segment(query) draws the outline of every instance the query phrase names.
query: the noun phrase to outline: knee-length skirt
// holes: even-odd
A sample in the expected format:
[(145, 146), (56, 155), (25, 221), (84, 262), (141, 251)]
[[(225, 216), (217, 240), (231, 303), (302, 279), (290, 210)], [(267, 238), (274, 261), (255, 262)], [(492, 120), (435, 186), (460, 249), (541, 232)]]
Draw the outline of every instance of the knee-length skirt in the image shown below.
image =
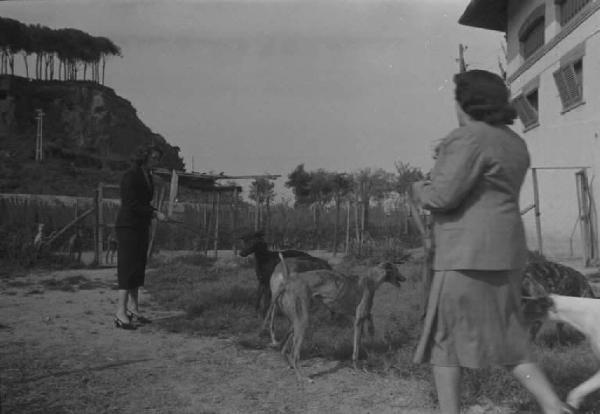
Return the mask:
[(144, 285), (147, 256), (147, 252), (149, 241), (149, 228), (116, 227), (116, 232), (118, 244), (117, 272), (118, 278), (118, 287), (125, 290), (134, 289)]
[(435, 271), (431, 287), (423, 331), (414, 358), (415, 363), (428, 363), (439, 366), (456, 366), (472, 368), (481, 368), (494, 365), (511, 366), (530, 361), (529, 341), (521, 310), (521, 284), (522, 270), (493, 271), (465, 270)]

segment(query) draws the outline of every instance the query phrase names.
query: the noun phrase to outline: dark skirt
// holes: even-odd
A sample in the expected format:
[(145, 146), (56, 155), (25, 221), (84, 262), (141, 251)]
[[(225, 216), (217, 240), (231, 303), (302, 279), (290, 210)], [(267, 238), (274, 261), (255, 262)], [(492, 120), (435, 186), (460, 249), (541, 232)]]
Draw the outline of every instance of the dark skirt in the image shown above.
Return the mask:
[(116, 232), (118, 243), (118, 258), (117, 262), (118, 288), (124, 290), (135, 289), (144, 285), (146, 263), (149, 240), (149, 227), (141, 228), (117, 227)]
[(529, 339), (523, 319), (520, 304), (521, 295), (520, 290), (522, 270), (496, 271), (435, 271), (431, 288), (423, 332), (414, 359), (416, 363), (430, 363), (437, 366), (456, 366), (472, 368), (482, 368), (492, 366), (513, 366), (530, 361), (529, 346)]

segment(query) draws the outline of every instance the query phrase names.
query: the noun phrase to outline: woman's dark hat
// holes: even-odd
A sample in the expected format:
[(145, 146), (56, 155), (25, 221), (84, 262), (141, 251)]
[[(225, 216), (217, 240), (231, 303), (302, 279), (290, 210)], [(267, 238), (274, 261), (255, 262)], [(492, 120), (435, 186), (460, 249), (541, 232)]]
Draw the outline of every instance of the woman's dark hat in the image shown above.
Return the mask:
[(465, 112), (475, 119), (494, 124), (512, 124), (512, 120), (516, 117), (516, 113), (510, 102), (510, 92), (505, 82), (499, 75), (483, 70), (472, 70), (459, 73), (454, 76), (454, 81), (456, 85), (455, 96), (457, 102)]
[(510, 94), (508, 89), (502, 78), (494, 73), (482, 70), (472, 70), (459, 73), (454, 76), (454, 81), (456, 85), (457, 100), (460, 104), (464, 103), (468, 103), (472, 105), (484, 105), (502, 107), (508, 103)]

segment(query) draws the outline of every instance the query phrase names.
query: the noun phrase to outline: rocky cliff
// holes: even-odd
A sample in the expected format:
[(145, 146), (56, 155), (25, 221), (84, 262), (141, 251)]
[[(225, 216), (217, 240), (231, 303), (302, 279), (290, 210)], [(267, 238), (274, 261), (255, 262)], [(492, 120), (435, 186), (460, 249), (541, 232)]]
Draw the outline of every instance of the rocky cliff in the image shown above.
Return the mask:
[[(98, 181), (114, 182), (127, 166), (129, 156), (138, 145), (152, 143), (161, 147), (165, 155), (162, 167), (183, 169), (183, 162), (179, 155), (179, 148), (171, 145), (160, 135), (153, 132), (137, 117), (136, 110), (129, 101), (117, 95), (113, 89), (92, 82), (82, 81), (39, 81), (13, 76), (0, 76), (0, 192), (24, 192), (76, 194), (96, 185)], [(34, 161), (37, 126), (36, 116), (38, 108), (43, 111), (44, 162)]]

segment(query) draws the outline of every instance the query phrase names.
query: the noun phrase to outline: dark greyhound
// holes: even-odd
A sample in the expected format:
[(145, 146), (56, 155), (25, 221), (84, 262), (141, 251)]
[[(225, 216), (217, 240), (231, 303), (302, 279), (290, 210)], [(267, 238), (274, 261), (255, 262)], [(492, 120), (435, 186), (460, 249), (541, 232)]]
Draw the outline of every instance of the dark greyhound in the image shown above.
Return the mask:
[[(242, 257), (246, 257), (251, 254), (254, 254), (256, 276), (258, 281), (257, 298), (255, 309), (265, 315), (271, 301), (270, 280), (272, 274), (276, 266), (279, 262), (279, 252), (270, 251), (267, 244), (264, 239), (264, 231), (259, 231), (240, 237), (244, 244), (244, 248), (238, 253)], [(285, 250), (280, 252), (285, 258), (298, 257), (304, 257), (317, 259), (307, 253), (296, 250)]]

